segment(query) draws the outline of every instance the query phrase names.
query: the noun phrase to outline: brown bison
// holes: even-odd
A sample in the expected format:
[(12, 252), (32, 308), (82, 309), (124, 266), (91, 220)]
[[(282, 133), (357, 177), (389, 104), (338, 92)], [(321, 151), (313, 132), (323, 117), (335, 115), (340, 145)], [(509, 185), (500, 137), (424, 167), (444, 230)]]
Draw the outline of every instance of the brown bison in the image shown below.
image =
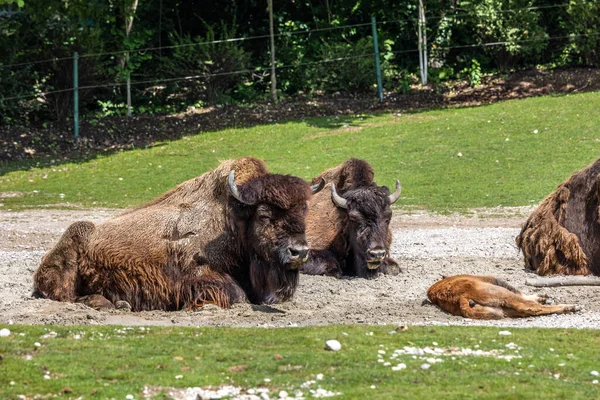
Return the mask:
[(578, 311), (580, 307), (573, 305), (542, 305), (548, 300), (546, 296), (533, 295), (529, 296), (525, 295), (505, 282), (490, 276), (458, 275), (442, 279), (434, 284), (428, 289), (427, 296), (430, 301), (444, 310), (456, 316), (474, 319), (501, 319), (507, 317), (525, 317), (552, 314), (558, 314)]
[(55, 247), (46, 254), (34, 275), (34, 294), (60, 301), (79, 301), (96, 308), (112, 308), (115, 303), (127, 302), (133, 311), (195, 309), (209, 302), (225, 308), (236, 302), (275, 303), (291, 298), (298, 283), (298, 267), (308, 258), (308, 248), (305, 236), (305, 221), (312, 188), (304, 181), (295, 177), (268, 173), (262, 161), (250, 157), (222, 162), (216, 169), (183, 183), (149, 203), (98, 225), (88, 222), (76, 222), (69, 227)]
[(313, 179), (313, 185), (324, 181), (329, 190), (323, 190), (311, 198), (307, 220), (307, 237), (311, 251), (311, 257), (300, 269), (305, 274), (339, 276), (343, 275), (373, 278), (378, 272), (395, 274), (399, 272), (398, 264), (388, 256), (392, 237), (389, 225), (392, 216), (391, 205), (399, 198), (401, 190), (400, 182), (396, 180), (396, 190), (391, 194), (387, 187), (380, 187), (373, 181), (374, 173), (370, 164), (362, 160), (351, 158), (342, 164), (326, 171)]
[(516, 239), (516, 244), (524, 254), (525, 266), (540, 275), (560, 274), (571, 275), (600, 275), (600, 220), (599, 216), (600, 198), (600, 159), (586, 168), (575, 173), (563, 183), (538, 206), (525, 223)]

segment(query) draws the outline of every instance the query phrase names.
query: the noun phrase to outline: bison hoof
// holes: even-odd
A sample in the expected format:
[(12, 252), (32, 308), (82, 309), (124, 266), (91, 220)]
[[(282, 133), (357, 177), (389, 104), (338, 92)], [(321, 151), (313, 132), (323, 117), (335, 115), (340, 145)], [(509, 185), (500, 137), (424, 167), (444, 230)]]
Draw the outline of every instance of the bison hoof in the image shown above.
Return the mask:
[(130, 303), (126, 301), (122, 300), (118, 300), (120, 301), (116, 301), (115, 304), (116, 309), (126, 311), (131, 311), (132, 309), (132, 307)]
[(401, 267), (399, 266), (397, 262), (390, 258), (385, 258), (380, 265), (379, 270), (382, 273), (386, 275), (394, 276), (399, 275), (402, 271)]

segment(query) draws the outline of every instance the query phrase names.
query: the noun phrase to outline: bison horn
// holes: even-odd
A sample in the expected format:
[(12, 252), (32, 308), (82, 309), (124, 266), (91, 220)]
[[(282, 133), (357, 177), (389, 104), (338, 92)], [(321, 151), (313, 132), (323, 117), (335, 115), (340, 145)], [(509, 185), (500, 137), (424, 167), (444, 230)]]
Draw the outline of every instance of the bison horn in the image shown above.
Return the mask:
[(228, 184), (230, 191), (231, 195), (239, 201), (245, 204), (252, 205), (254, 205), (253, 204), (243, 200), (239, 192), (237, 185), (235, 184), (234, 177), (234, 172), (233, 170), (229, 173), (228, 180)]
[(396, 188), (393, 194), (389, 195), (390, 204), (392, 204), (396, 202), (399, 198), (401, 193), (401, 188), (402, 190), (401, 184), (399, 180), (396, 180)]
[(345, 209), (349, 208), (348, 207), (347, 200), (337, 194), (335, 187), (336, 186), (332, 183), (331, 187), (332, 197), (333, 202), (339, 207)]
[(318, 184), (311, 185), (311, 191), (313, 195), (322, 190), (325, 185), (325, 181), (322, 177)]

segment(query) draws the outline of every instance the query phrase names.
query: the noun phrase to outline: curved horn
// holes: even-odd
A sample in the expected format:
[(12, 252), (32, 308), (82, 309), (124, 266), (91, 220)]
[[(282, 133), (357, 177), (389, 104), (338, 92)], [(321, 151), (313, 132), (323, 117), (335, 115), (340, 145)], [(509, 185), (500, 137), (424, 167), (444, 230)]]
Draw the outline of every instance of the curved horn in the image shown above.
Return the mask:
[(311, 192), (313, 195), (322, 190), (325, 185), (325, 181), (322, 177), (318, 184), (311, 185)]
[(339, 207), (344, 209), (348, 209), (347, 200), (337, 194), (335, 186), (332, 182), (331, 189), (332, 199), (335, 204)]
[(393, 194), (389, 195), (390, 204), (392, 204), (396, 202), (399, 199), (401, 192), (402, 187), (400, 181), (398, 180), (396, 180), (396, 188)]
[(234, 177), (234, 172), (233, 170), (229, 173), (228, 180), (228, 184), (230, 191), (231, 195), (239, 201), (245, 204), (252, 205), (252, 204), (248, 202), (243, 200), (239, 192), (237, 185), (235, 184)]

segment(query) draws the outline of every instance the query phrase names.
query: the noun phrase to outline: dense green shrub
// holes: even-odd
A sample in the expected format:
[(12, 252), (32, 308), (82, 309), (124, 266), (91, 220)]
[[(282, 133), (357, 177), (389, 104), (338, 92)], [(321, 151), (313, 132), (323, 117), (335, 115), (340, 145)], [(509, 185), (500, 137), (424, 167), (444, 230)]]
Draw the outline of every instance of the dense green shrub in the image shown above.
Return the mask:
[(533, 6), (534, 0), (472, 0), (470, 1), (462, 1), (461, 5), (468, 15), (465, 19), (471, 24), (476, 42), (480, 45), (491, 43), (497, 44), (482, 46), (485, 52), (493, 58), (500, 71), (507, 71), (515, 67), (521, 61), (525, 59), (533, 59), (541, 53), (546, 44), (546, 34), (538, 22), (539, 11), (527, 9)]

